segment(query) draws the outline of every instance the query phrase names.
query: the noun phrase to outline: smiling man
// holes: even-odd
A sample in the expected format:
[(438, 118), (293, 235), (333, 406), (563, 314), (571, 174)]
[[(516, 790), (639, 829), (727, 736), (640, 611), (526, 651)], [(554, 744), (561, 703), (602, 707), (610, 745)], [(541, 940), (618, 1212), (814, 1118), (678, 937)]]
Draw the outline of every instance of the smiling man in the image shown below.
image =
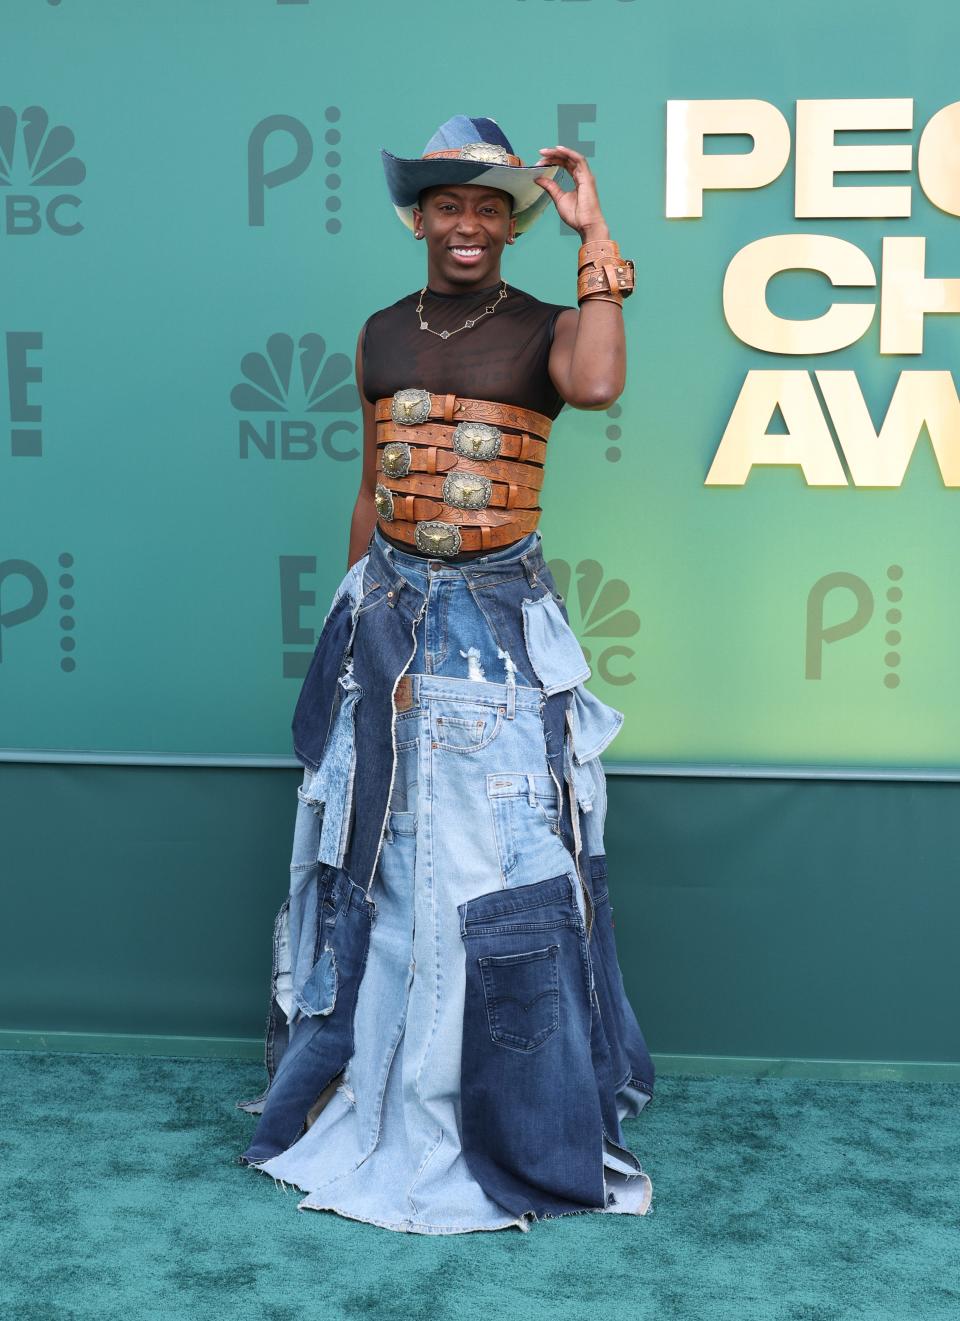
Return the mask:
[[(633, 269), (610, 238), (584, 156), (564, 146), (542, 148), (540, 164), (525, 167), (494, 120), (456, 115), (437, 130), (419, 159), (382, 154), (391, 200), (427, 257), (424, 287), (369, 315), (357, 340), (356, 369), (364, 416), (364, 463), (351, 529), (349, 568), (332, 601), (294, 713), (294, 748), (306, 771), (298, 802), (289, 908), (278, 915), (267, 1054), (270, 1083), (246, 1162), (309, 1192), (300, 1207), (331, 1211), (395, 1230), (435, 1235), (528, 1226), (529, 1220), (588, 1211), (645, 1214), (652, 1183), (624, 1141), (619, 1121), (640, 1111), (653, 1094), (654, 1066), (623, 987), (612, 928), (603, 837), (606, 791), (600, 757), (624, 719), (585, 688), (590, 671), (543, 553), (538, 525), (549, 430), (562, 407), (606, 408), (624, 389), (623, 299), (633, 288)], [(551, 202), (581, 239), (575, 285), (579, 308), (544, 302), (502, 279), (501, 258)], [(574, 179), (572, 192), (556, 182), (562, 166)]]

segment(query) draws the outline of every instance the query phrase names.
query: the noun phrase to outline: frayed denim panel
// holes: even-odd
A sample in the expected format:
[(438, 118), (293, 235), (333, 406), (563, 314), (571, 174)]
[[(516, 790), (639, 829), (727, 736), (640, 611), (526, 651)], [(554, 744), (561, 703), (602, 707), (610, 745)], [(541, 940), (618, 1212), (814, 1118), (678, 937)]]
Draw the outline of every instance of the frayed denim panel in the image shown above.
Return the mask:
[(645, 1038), (626, 994), (615, 942), (613, 912), (609, 894), (606, 857), (603, 853), (590, 856), (590, 880), (595, 916), (594, 932), (590, 947), (596, 989), (604, 1030), (612, 1055), (614, 1071), (613, 1087), (618, 1092), (628, 1085), (636, 1088), (649, 1098), (653, 1096), (655, 1083), (655, 1069)]
[(292, 722), (293, 745), (295, 754), (305, 768), (316, 771), (320, 764), (340, 694), (337, 683), (350, 647), (367, 559), (366, 553), (346, 573), (335, 591), (330, 608), (324, 620), (311, 662), (301, 687)]
[(338, 680), (353, 630), (353, 610), (349, 595), (343, 594), (329, 613), (323, 626), (297, 701), (291, 726), (295, 756), (307, 769), (315, 770), (320, 766), (338, 695)]
[(576, 879), (570, 873), (480, 896), (458, 906), (466, 961), (466, 976), (461, 1068), (462, 1148), (472, 1173), (488, 1195), (513, 1214), (555, 1215), (604, 1208), (603, 1142), (604, 1122), (592, 1047), (594, 1012), (586, 933), (576, 901)]
[(572, 734), (572, 755), (576, 766), (582, 766), (594, 758), (599, 757), (619, 732), (625, 722), (623, 713), (603, 702), (588, 689), (581, 685), (574, 691), (570, 711)]
[(352, 674), (352, 661), (348, 659), (346, 672), (337, 680), (343, 690), (320, 763), (309, 784), (301, 793), (302, 801), (312, 806), (321, 818), (322, 824), (317, 853), (317, 861), (341, 868), (343, 863), (352, 811), (356, 764), (355, 730), (355, 709), (363, 691)]
[(305, 1132), (308, 1111), (327, 1086), (342, 1072), (354, 1052), (354, 1018), (358, 992), (366, 966), (371, 930), (376, 917), (376, 905), (353, 883), (344, 871), (325, 866), (321, 868), (320, 920), (318, 925), (314, 967), (296, 996), (302, 1012), (277, 1063), (251, 1142), (239, 1163), (259, 1164), (287, 1149)]
[(409, 666), (416, 650), (415, 629), (427, 599), (423, 593), (385, 568), (374, 541), (364, 579), (364, 593), (358, 610), (353, 639), (353, 676), (364, 693), (355, 710), (356, 766), (355, 811), (345, 864), (352, 878), (367, 891), (371, 886), (384, 835), (396, 765), (394, 693), (398, 682)]
[(522, 600), (522, 611), (525, 646), (543, 689), (548, 696), (586, 681), (591, 673), (579, 644), (557, 600), (549, 591), (536, 598)]
[[(294, 845), (290, 868), (290, 879), (288, 901), (288, 937), (291, 974), (289, 992), (280, 1002), (285, 1011), (287, 1024), (292, 1027), (300, 1013), (295, 994), (306, 980), (314, 965), (321, 896), (325, 882), (325, 869), (317, 860), (320, 830), (320, 817), (316, 809), (304, 796), (305, 790), (299, 787), (297, 810), (294, 829)], [(305, 783), (314, 773), (307, 771)]]
[[(331, 961), (318, 957), (322, 894), (343, 860), (350, 821), (356, 760), (352, 713), (361, 693), (348, 663), (336, 686), (343, 691), (331, 732), (322, 751), (318, 768), (306, 768), (302, 784), (297, 790), (297, 804), (290, 869), (289, 892), (275, 920), (270, 991), (265, 1034), (264, 1061), (268, 1081), (265, 1091), (253, 1100), (238, 1103), (238, 1108), (259, 1114), (300, 1019), (324, 1012), (323, 995), (336, 992), (336, 970)], [(348, 608), (355, 604), (342, 583), (338, 599), (345, 599)], [(349, 584), (354, 578), (349, 573), (343, 582)]]
[(283, 902), (276, 916), (273, 931), (271, 974), (264, 1044), (264, 1065), (267, 1076), (266, 1087), (257, 1097), (235, 1103), (237, 1108), (253, 1114), (261, 1114), (275, 1073), (289, 1042), (288, 1011), (292, 1002), (292, 974), (289, 935), (289, 896)]
[(647, 1044), (626, 994), (615, 942), (609, 893), (604, 839), (607, 805), (606, 777), (599, 757), (619, 731), (624, 719), (622, 713), (604, 703), (582, 686), (575, 691), (571, 707), (571, 737), (568, 741), (565, 772), (574, 782), (580, 814), (581, 836), (594, 913), (590, 952), (603, 1029), (609, 1045), (614, 1069), (614, 1089), (620, 1091), (629, 1084), (652, 1098), (656, 1072)]

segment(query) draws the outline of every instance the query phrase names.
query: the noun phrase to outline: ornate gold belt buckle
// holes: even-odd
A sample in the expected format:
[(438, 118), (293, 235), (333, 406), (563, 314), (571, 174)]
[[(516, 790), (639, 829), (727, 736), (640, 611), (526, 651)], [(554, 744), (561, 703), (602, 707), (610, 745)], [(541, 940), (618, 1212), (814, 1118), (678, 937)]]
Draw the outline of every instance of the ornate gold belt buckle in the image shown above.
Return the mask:
[(437, 520), (425, 520), (417, 523), (415, 527), (415, 543), (420, 551), (429, 555), (452, 555), (457, 553), (462, 543), (461, 533), (456, 525)]
[(451, 470), (447, 475), (443, 483), (442, 494), (443, 500), (455, 507), (465, 510), (476, 510), (484, 508), (488, 505), (492, 494), (492, 482), (488, 477), (464, 471)]
[(400, 425), (408, 425), (420, 423), (429, 418), (431, 407), (431, 393), (421, 388), (408, 388), (395, 391), (391, 401), (391, 418)]
[(411, 449), (408, 443), (396, 441), (387, 443), (381, 451), (381, 469), (387, 475), (394, 478), (406, 476), (410, 469), (412, 459), (411, 454)]
[(394, 517), (393, 493), (390, 489), (378, 482), (375, 487), (375, 505), (379, 516), (386, 521), (392, 521)]
[(489, 424), (471, 421), (458, 423), (453, 433), (453, 445), (456, 452), (467, 458), (481, 460), (491, 459), (499, 455), (502, 445), (502, 434), (498, 427)]

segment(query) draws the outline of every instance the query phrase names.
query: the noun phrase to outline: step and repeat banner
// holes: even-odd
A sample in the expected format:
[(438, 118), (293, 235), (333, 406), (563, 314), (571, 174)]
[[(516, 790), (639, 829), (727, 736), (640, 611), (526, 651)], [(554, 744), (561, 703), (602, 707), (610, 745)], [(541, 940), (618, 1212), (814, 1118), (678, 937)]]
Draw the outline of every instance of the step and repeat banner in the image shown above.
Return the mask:
[[(389, 205), (378, 149), (416, 157), (438, 124), (455, 112), (497, 118), (525, 162), (557, 141), (589, 156), (612, 235), (637, 266), (637, 291), (625, 306), (629, 359), (626, 392), (606, 411), (562, 410), (551, 436), (541, 526), (544, 548), (593, 671), (589, 687), (628, 716), (608, 763), (951, 769), (959, 763), (960, 621), (953, 578), (960, 548), (960, 243), (960, 16), (949, 0), (920, 0), (906, 9), (851, 2), (773, 8), (748, 0), (653, 7), (643, 0), (490, 0), (483, 6), (318, 0), (4, 0), (0, 99), (0, 745), (7, 749), (199, 756), (290, 756), (290, 716), (330, 598), (344, 572), (363, 441), (352, 357), (364, 318), (424, 284), (424, 253)], [(575, 306), (577, 239), (552, 208), (503, 258), (505, 279), (545, 300)]]

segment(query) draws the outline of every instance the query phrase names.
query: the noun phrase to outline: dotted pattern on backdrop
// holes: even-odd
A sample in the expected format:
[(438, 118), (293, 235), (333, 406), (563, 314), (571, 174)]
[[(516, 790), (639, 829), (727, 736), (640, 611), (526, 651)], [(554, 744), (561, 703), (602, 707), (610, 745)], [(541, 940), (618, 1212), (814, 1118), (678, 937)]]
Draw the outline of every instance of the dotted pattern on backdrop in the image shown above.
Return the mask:
[[(900, 606), (903, 596), (903, 590), (898, 584), (903, 575), (903, 568), (898, 565), (890, 565), (887, 570), (887, 576), (892, 585), (886, 590), (886, 598), (891, 604), (891, 608), (886, 611), (886, 622), (892, 625), (900, 625), (903, 616)], [(901, 656), (899, 650), (891, 650), (884, 657), (885, 664), (892, 671), (884, 676), (884, 682), (887, 688), (896, 688), (900, 683), (900, 676), (894, 672), (901, 662)], [(901, 633), (899, 628), (891, 628), (885, 635), (885, 642), (892, 647), (897, 647), (901, 642)]]
[[(63, 633), (59, 643), (61, 651), (72, 654), (76, 649), (75, 618), (72, 613), (66, 613), (59, 619), (59, 625)], [(69, 612), (75, 608), (75, 598), (71, 593), (76, 581), (72, 573), (64, 572), (59, 576), (58, 583), (63, 592), (59, 599), (59, 605), (62, 610)], [(76, 667), (76, 658), (71, 654), (67, 654), (60, 660), (60, 667), (65, 672), (72, 672)], [(65, 551), (58, 556), (58, 564), (65, 570), (74, 567), (74, 557)]]
[[(325, 208), (332, 213), (340, 212), (342, 202), (338, 192), (342, 185), (342, 175), (337, 172), (342, 164), (342, 156), (339, 149), (342, 137), (341, 131), (337, 126), (341, 117), (340, 107), (330, 105), (326, 108), (325, 117), (330, 126), (325, 132), (324, 139), (329, 148), (325, 155), (325, 163), (332, 171), (326, 176), (325, 185), (329, 191), (325, 201)], [(340, 221), (334, 213), (326, 222), (326, 231), (332, 234), (340, 233), (342, 226)]]

